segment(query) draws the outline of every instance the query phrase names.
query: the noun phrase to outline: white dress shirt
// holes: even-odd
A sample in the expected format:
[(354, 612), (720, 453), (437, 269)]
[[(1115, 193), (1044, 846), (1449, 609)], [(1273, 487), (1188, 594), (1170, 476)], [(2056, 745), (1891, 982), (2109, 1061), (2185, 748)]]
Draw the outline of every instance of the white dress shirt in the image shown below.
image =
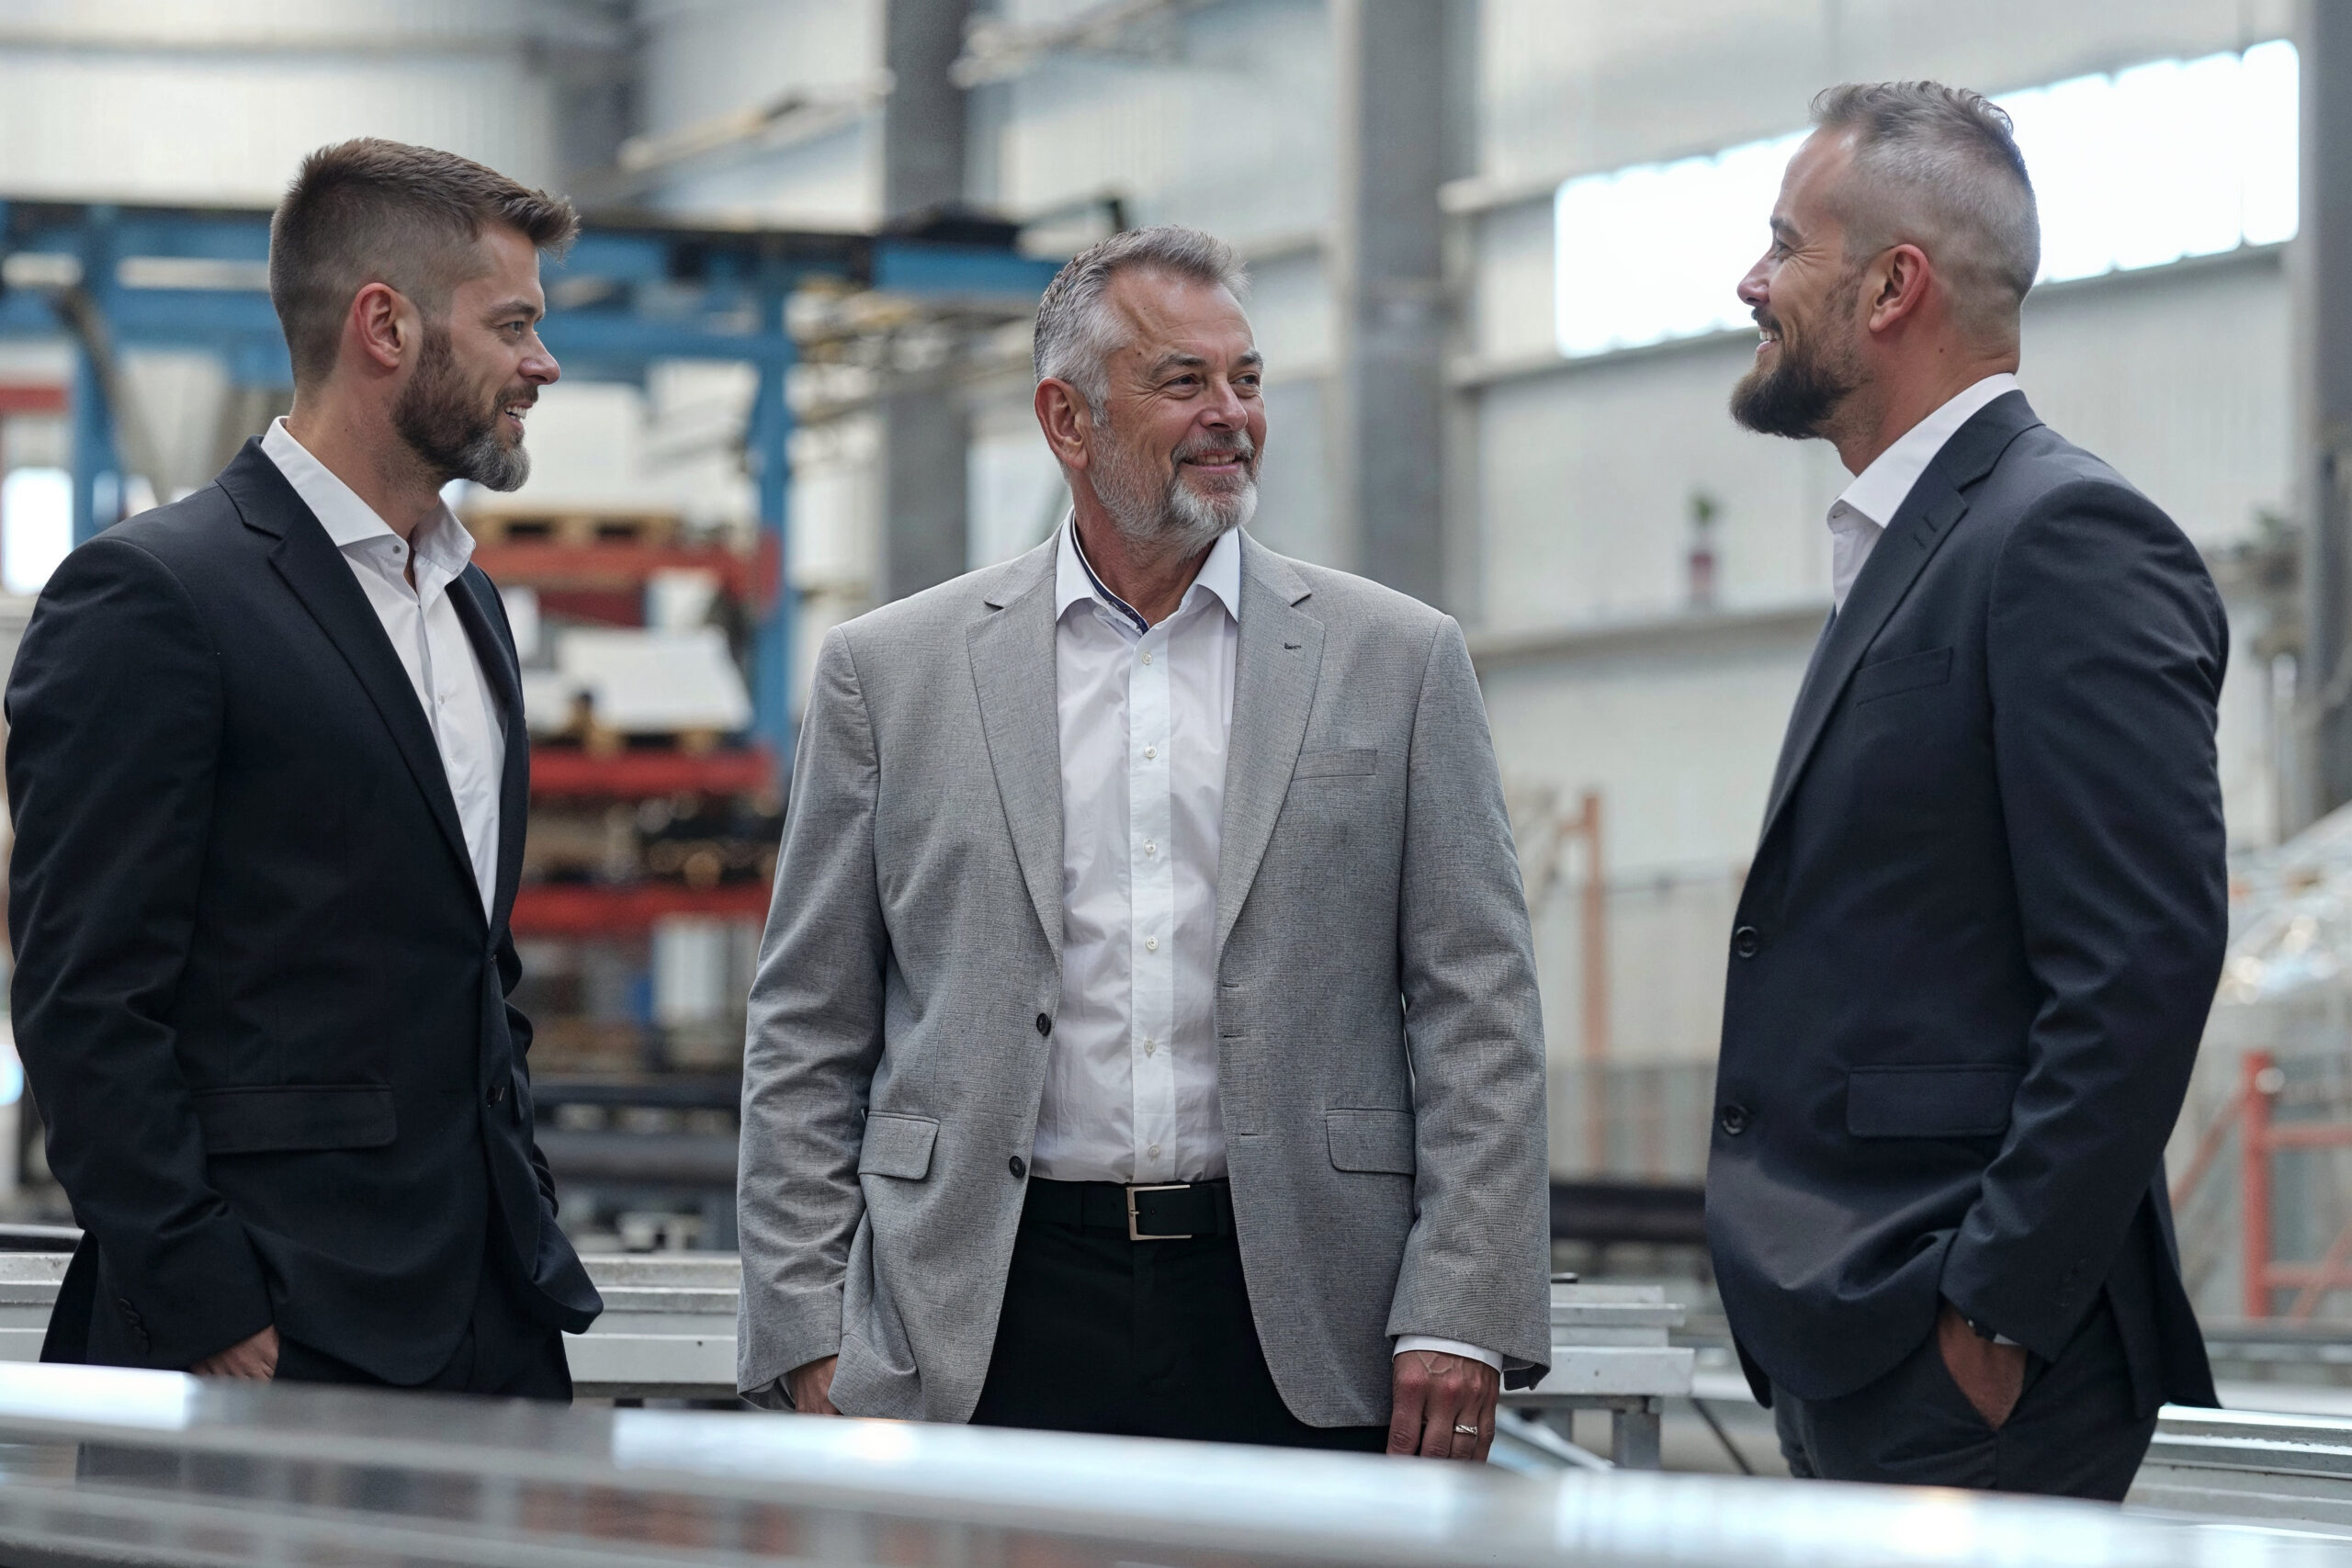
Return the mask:
[(408, 581), (411, 548), (356, 492), (295, 440), (280, 417), (266, 432), (261, 446), (334, 543), (378, 616), (413, 687), (438, 749), (485, 911), (494, 902), (506, 721), (448, 593), (451, 585), (469, 565), (475, 542), (446, 506), (439, 507), (413, 535), (414, 586)]
[(2014, 374), (1997, 373), (1979, 380), (1947, 401), (1902, 435), (1849, 483), (1828, 510), (1827, 522), (1832, 536), (1833, 594), (1836, 610), (1842, 612), (1850, 590), (1872, 549), (1928, 467), (1957, 431), (1992, 400), (2020, 387)]
[[(1216, 882), (1241, 601), (1239, 533), (1221, 536), (1172, 615), (1152, 626), (1099, 581), (1068, 522), (1057, 543), (1056, 666), (1063, 812), (1063, 984), (1031, 1163), (1035, 1176), (1052, 1180), (1165, 1183), (1217, 1179), (1227, 1175), (1215, 1027)], [(1499, 1357), (1462, 1342), (1407, 1336), (1394, 1348), (1444, 1350), (1499, 1366)]]

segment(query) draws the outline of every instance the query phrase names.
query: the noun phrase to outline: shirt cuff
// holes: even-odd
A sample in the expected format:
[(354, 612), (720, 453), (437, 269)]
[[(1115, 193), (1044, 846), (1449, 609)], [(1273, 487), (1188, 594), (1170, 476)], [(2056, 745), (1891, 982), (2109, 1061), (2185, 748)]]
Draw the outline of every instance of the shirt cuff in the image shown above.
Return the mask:
[(1453, 1354), (1475, 1359), (1498, 1371), (1502, 1370), (1500, 1354), (1463, 1342), (1426, 1336), (1407, 1335), (1398, 1337), (1395, 1342), (1393, 1354), (1401, 1354), (1410, 1350), (1425, 1350)]

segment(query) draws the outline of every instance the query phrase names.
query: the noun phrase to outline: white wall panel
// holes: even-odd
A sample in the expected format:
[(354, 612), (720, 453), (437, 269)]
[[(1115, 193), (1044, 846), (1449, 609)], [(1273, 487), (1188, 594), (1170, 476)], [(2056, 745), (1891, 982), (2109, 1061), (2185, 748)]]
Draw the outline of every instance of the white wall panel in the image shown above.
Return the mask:
[(1609, 0), (1487, 0), (1482, 14), (1482, 172), (1506, 177), (1547, 177), (1702, 152), (1801, 127), (1811, 94), (1839, 80), (1931, 77), (1996, 92), (2151, 59), (2240, 48), (2291, 30), (2291, 0), (2151, 0), (2125, 6), (2078, 0), (1986, 0), (1957, 7), (1939, 0), (1680, 0), (1673, 6), (1627, 6)]
[[(1332, 211), (1332, 70), (1328, 28), (1317, 0), (1237, 0), (1195, 13), (1182, 21), (1179, 59), (1151, 62), (1064, 57), (1044, 61), (1029, 75), (982, 91), (1003, 96), (996, 113), (999, 144), (990, 159), (999, 186), (993, 198), (1017, 214), (1116, 190), (1130, 197), (1136, 222), (1190, 222), (1239, 242), (1312, 230), (1329, 221)], [(1014, 14), (1024, 21), (1054, 14), (1052, 8), (1025, 4)]]
[[(853, 92), (872, 80), (884, 62), (880, 0), (665, 0), (645, 7), (644, 130), (654, 137), (772, 103), (796, 89), (818, 95)], [(658, 203), (669, 210), (803, 227), (871, 228), (880, 218), (882, 174), (878, 107), (864, 118), (800, 143), (766, 152), (752, 148), (718, 152), (677, 164), (663, 184)]]
[(1497, 628), (1547, 626), (1656, 615), (1685, 604), (1691, 496), (1702, 491), (1716, 502), (1719, 603), (1730, 607), (1827, 600), (1826, 512), (1846, 479), (1830, 447), (1758, 436), (1735, 425), (1724, 410), (1724, 400), (1753, 352), (1745, 343), (1716, 341), (1499, 384), (1482, 393), (1477, 460), (1483, 510), (1485, 625)]
[(2212, 549), (2248, 537), (2258, 510), (2286, 511), (2292, 479), (2294, 441), (2289, 296), (2282, 268), (2275, 254), (2074, 285), (2028, 298), (2021, 378), (2037, 410), (2054, 429), (2100, 456), (2165, 509), (2204, 548)]
[(0, 49), (0, 188), (17, 197), (274, 205), (309, 151), (352, 136), (373, 135), (456, 151), (535, 186), (555, 179), (548, 90), (517, 51), (416, 58), (187, 56)]

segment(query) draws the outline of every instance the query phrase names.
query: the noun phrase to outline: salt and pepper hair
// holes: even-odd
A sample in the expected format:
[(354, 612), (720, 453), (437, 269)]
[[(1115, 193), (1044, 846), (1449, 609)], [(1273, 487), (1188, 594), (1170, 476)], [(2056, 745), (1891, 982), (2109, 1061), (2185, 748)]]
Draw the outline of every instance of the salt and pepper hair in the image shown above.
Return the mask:
[(1858, 264), (1897, 243), (1914, 243), (1926, 252), (1947, 286), (1958, 324), (1973, 338), (1995, 343), (2015, 343), (2021, 303), (2039, 271), (2041, 243), (2036, 197), (2007, 113), (1977, 92), (1922, 81), (1844, 85), (1826, 89), (1812, 101), (1812, 120), (1820, 130), (1850, 133), (1854, 149), (1853, 175), (1840, 203), (1849, 264)]
[(1238, 300), (1247, 293), (1248, 276), (1233, 247), (1205, 231), (1178, 225), (1163, 225), (1122, 231), (1073, 256), (1045, 290), (1036, 311), (1032, 357), (1036, 378), (1068, 381), (1085, 400), (1097, 427), (1107, 423), (1109, 356), (1120, 346), (1105, 296), (1114, 278), (1123, 271), (1148, 270), (1224, 288)]

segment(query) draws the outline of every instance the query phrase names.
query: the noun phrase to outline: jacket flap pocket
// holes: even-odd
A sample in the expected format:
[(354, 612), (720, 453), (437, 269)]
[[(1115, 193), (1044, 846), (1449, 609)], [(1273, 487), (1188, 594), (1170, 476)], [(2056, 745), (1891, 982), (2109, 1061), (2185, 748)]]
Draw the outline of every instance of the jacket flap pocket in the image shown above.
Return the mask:
[(1370, 775), (1375, 772), (1379, 753), (1376, 749), (1335, 749), (1304, 751), (1299, 757), (1294, 772), (1294, 778), (1339, 777)]
[(1906, 691), (1946, 683), (1951, 678), (1952, 649), (1943, 648), (1862, 665), (1853, 675), (1850, 685), (1853, 703), (1859, 704)]
[(1337, 1169), (1410, 1175), (1416, 1170), (1415, 1118), (1411, 1111), (1376, 1109), (1336, 1109), (1327, 1111), (1327, 1132), (1331, 1163)]
[(2019, 1069), (1996, 1066), (1958, 1065), (1860, 1067), (1849, 1072), (1847, 1127), (1857, 1137), (1970, 1137), (2000, 1135), (2007, 1129), (2013, 1098), (2022, 1075)]
[(379, 1085), (301, 1085), (239, 1087), (199, 1091), (191, 1096), (205, 1146), (213, 1156), (383, 1147), (395, 1142), (397, 1119), (391, 1089)]
[(940, 1124), (933, 1119), (876, 1112), (868, 1115), (858, 1167), (859, 1174), (873, 1174), (909, 1179), (926, 1178)]

